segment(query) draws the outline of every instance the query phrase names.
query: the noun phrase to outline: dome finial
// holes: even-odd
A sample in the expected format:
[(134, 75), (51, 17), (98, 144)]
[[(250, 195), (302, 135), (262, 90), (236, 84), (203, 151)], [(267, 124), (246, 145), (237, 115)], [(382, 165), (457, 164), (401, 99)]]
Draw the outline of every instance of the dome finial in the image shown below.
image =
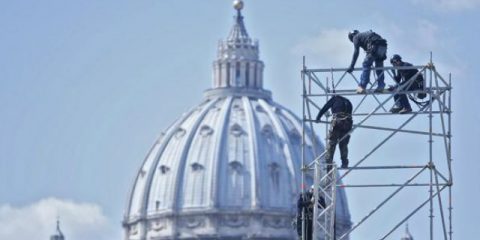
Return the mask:
[(234, 8), (238, 11), (241, 11), (243, 9), (244, 5), (243, 1), (241, 0), (234, 0), (233, 4)]

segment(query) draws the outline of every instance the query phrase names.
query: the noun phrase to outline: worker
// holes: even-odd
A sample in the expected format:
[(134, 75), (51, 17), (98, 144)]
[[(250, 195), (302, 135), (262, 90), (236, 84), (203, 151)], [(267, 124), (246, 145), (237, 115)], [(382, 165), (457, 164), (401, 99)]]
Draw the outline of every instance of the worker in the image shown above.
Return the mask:
[(352, 103), (346, 98), (342, 96), (338, 95), (333, 95), (322, 108), (319, 112), (317, 116), (315, 121), (318, 123), (323, 115), (330, 109), (332, 113), (332, 119), (330, 128), (328, 136), (328, 140), (326, 152), (325, 157), (327, 165), (327, 171), (330, 172), (333, 162), (333, 157), (337, 143), (339, 145), (342, 163), (341, 168), (348, 168), (348, 145), (350, 138), (349, 132), (352, 128), (353, 121), (352, 120)]
[(297, 233), (300, 239), (305, 234), (305, 240), (311, 240), (313, 232), (313, 200), (312, 202), (313, 194), (313, 188), (310, 188), (307, 192), (301, 193), (297, 201)]
[[(376, 68), (383, 68), (383, 61), (387, 58), (386, 54), (387, 50), (387, 41), (379, 35), (371, 30), (361, 33), (357, 30), (352, 30), (348, 35), (349, 40), (353, 43), (354, 47), (354, 51), (351, 63), (347, 70), (348, 74), (352, 72), (355, 66), (359, 53), (360, 46), (366, 53), (365, 59), (362, 64), (363, 68), (363, 71), (360, 78), (360, 82), (357, 89), (356, 93), (362, 94), (366, 92), (367, 85), (370, 81), (370, 73), (373, 62)], [(383, 70), (376, 70), (377, 78), (377, 87), (375, 92), (383, 92), (385, 87)]]
[[(389, 89), (391, 91), (395, 91), (398, 87), (406, 85), (401, 91), (408, 91), (423, 90), (424, 86), (424, 80), (422, 74), (416, 74), (420, 71), (414, 68), (409, 69), (397, 69), (393, 71), (393, 75), (396, 85), (394, 86), (390, 86)], [(398, 93), (394, 95), (395, 104), (389, 112), (403, 114), (413, 111), (407, 97), (407, 94), (402, 94)], [(397, 67), (412, 67), (413, 65), (407, 62), (403, 62), (401, 56), (395, 53), (390, 60), (392, 66)], [(418, 93), (416, 96), (421, 99), (426, 97), (426, 93)], [(412, 77), (416, 78), (410, 82), (409, 81)]]
[[(313, 204), (315, 200), (313, 199), (314, 194), (314, 186), (313, 184), (307, 192), (299, 194), (299, 198), (297, 201), (297, 214), (296, 227), (298, 236), (301, 240), (303, 227), (302, 226), (302, 220), (305, 220), (304, 225), (305, 223), (305, 240), (312, 240), (313, 230), (313, 222), (314, 206)], [(325, 203), (325, 199), (319, 194), (318, 204), (317, 208), (324, 209), (326, 205)]]

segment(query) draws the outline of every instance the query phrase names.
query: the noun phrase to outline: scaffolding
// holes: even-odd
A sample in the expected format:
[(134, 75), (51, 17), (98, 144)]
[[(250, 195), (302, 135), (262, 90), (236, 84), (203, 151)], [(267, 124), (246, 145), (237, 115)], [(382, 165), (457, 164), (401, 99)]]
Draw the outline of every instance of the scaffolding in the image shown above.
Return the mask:
[[(303, 185), (307, 174), (314, 175), (314, 203), (321, 197), (325, 202), (324, 206), (314, 204), (313, 239), (330, 240), (346, 240), (353, 233), (364, 226), (385, 208), (393, 207), (394, 211), (385, 211), (391, 214), (391, 222), (385, 222), (382, 227), (368, 228), (369, 235), (377, 239), (396, 239), (391, 235), (401, 226), (427, 209), (428, 221), (422, 223), (430, 229), (423, 233), (430, 238), (452, 240), (452, 196), (451, 113), (451, 73), (447, 80), (438, 73), (430, 55), (429, 64), (409, 67), (394, 67), (372, 68), (374, 74), (365, 94), (357, 94), (354, 90), (359, 83), (356, 75), (364, 69), (356, 68), (350, 75), (345, 68), (313, 69), (307, 68), (304, 57), (301, 75), (303, 86), (303, 141), (302, 146), (303, 164)], [(324, 158), (326, 151), (318, 154), (312, 162), (306, 162), (305, 151), (307, 147), (305, 140), (306, 136), (321, 131), (316, 129), (325, 125), (325, 142), (330, 123), (328, 114), (326, 120), (316, 124), (315, 119), (316, 114), (327, 100), (335, 94), (349, 98), (354, 106), (352, 116), (355, 124), (349, 133), (352, 137), (350, 148), (355, 145), (363, 151), (349, 156), (351, 168), (339, 169), (334, 164), (328, 172)], [(370, 196), (375, 205), (362, 217), (354, 221), (350, 229), (345, 232), (335, 232), (335, 214), (338, 188), (353, 189), (368, 189), (375, 192)], [(392, 71), (414, 69), (419, 72), (402, 85), (391, 91), (376, 93), (374, 90), (377, 84), (376, 70), (382, 70), (386, 81), (393, 77)], [(412, 112), (404, 114), (394, 114), (388, 111), (386, 106), (394, 103), (393, 99), (396, 94), (406, 94), (412, 101)], [(386, 159), (402, 158), (402, 154), (413, 155), (404, 147), (406, 142), (423, 146), (415, 151), (413, 159), (404, 160), (393, 162)], [(424, 88), (411, 91), (408, 87), (416, 79), (419, 74), (423, 74)], [(387, 203), (398, 201), (394, 199), (405, 192), (413, 201), (400, 205)], [(369, 139), (359, 139), (356, 133), (360, 131), (367, 131)], [(387, 177), (372, 178), (375, 174), (380, 175), (388, 172), (392, 174)], [(414, 97), (423, 92), (427, 97), (422, 100)], [(383, 197), (387, 189), (395, 189)], [(398, 208), (404, 209), (405, 213), (399, 213)], [(371, 180), (367, 183), (361, 183), (365, 179)], [(388, 151), (392, 148), (400, 151)], [(427, 120), (420, 118), (427, 115)], [(383, 153), (382, 148), (388, 152)], [(355, 197), (349, 193), (350, 198)]]

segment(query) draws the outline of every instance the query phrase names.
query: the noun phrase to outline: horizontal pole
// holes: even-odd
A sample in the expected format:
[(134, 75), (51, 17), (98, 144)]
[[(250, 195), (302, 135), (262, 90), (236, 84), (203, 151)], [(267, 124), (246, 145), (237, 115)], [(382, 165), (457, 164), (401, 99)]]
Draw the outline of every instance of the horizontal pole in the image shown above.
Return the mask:
[[(374, 126), (362, 125), (354, 124), (353, 126), (360, 128), (370, 129), (388, 131), (396, 131), (405, 133), (409, 133), (429, 136), (430, 134), (429, 132), (412, 130), (408, 130), (400, 129), (400, 130), (393, 128), (380, 127)], [(432, 136), (446, 137), (450, 137), (451, 136), (443, 134), (441, 133), (432, 133)], [(391, 115), (398, 116), (398, 114), (386, 113), (384, 114), (373, 114), (373, 116), (378, 115)], [(307, 122), (316, 122), (313, 120), (304, 120)], [(328, 123), (330, 122), (324, 121), (320, 121), (320, 123)], [(429, 114), (428, 112), (419, 112), (417, 113), (422, 113)], [(357, 114), (351, 114), (354, 116)], [(403, 114), (401, 115), (405, 115), (407, 114)], [(415, 113), (417, 112), (412, 112)]]
[[(369, 69), (373, 70), (400, 70), (417, 69), (421, 69), (427, 66), (425, 65), (419, 65), (415, 66), (410, 66), (388, 67), (372, 68)], [(348, 70), (350, 68), (322, 68), (318, 69), (305, 69), (302, 71), (306, 73), (311, 72), (313, 73), (318, 72), (344, 72)], [(353, 71), (363, 71), (363, 68), (354, 68)]]
[[(430, 114), (430, 112), (420, 111), (413, 111), (412, 109), (412, 112), (400, 114), (398, 113), (385, 112), (381, 113), (372, 113), (374, 114), (366, 113), (355, 113), (351, 115), (353, 116), (365, 116), (369, 115), (376, 116), (397, 116), (401, 115), (418, 114)], [(450, 111), (432, 111), (432, 115), (433, 114), (450, 113)], [(306, 122), (313, 121), (315, 121), (310, 119), (305, 119)], [(320, 122), (323, 123), (324, 121)]]
[(337, 185), (337, 187), (344, 188), (359, 188), (378, 187), (399, 187), (403, 186), (408, 187), (421, 187), (440, 186), (449, 186), (449, 184), (447, 183), (438, 184), (422, 183), (413, 183), (411, 184), (404, 185), (402, 184), (353, 184)]
[(395, 166), (366, 166), (358, 167), (338, 168), (340, 170), (344, 169), (363, 170), (374, 170), (393, 169), (410, 169), (423, 168), (429, 166), (427, 165), (397, 165)]
[(347, 89), (343, 90), (335, 90), (335, 94), (333, 91), (326, 92), (324, 93), (312, 94), (305, 94), (302, 96), (307, 97), (321, 97), (338, 95), (347, 96), (355, 96), (376, 95), (383, 95), (400, 94), (404, 94), (423, 93), (427, 94), (431, 93), (435, 91), (447, 91), (452, 89), (448, 87), (433, 87), (431, 88), (425, 88), (425, 90), (402, 90), (397, 92), (393, 91), (375, 92), (375, 89), (367, 89), (366, 88), (365, 93), (360, 94), (356, 92), (356, 90)]

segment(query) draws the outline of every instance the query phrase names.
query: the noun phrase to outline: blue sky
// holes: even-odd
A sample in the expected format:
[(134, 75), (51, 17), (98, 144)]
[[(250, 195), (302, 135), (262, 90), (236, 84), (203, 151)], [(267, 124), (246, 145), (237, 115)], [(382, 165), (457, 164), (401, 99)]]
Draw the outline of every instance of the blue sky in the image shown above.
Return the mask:
[[(8, 239), (12, 232), (21, 231), (24, 239), (30, 239), (28, 228), (41, 229), (39, 239), (46, 239), (53, 230), (56, 215), (63, 215), (65, 232), (71, 232), (69, 239), (113, 239), (121, 236), (121, 220), (129, 189), (136, 171), (155, 138), (181, 114), (201, 101), (203, 90), (211, 86), (211, 63), (215, 59), (217, 42), (228, 34), (234, 15), (230, 0), (93, 1), (24, 0), (20, 1), (2, 1), (0, 5), (0, 104), (0, 227), (0, 237)], [(427, 61), (431, 50), (438, 70), (445, 74), (453, 72), (453, 108), (454, 208), (454, 236), (458, 239), (470, 239), (478, 234), (476, 223), (480, 216), (475, 207), (480, 199), (480, 185), (476, 183), (480, 169), (478, 158), (480, 150), (476, 137), (480, 135), (477, 93), (480, 83), (476, 81), (480, 34), (475, 25), (480, 19), (480, 0), (338, 1), (301, 0), (291, 1), (247, 1), (244, 15), (249, 34), (260, 41), (261, 58), (265, 63), (265, 87), (273, 92), (274, 100), (301, 114), (301, 87), (299, 74), (302, 56), (306, 55), (310, 67), (347, 67), (352, 49), (345, 33), (352, 29), (375, 30), (389, 41), (389, 54), (401, 53), (405, 60), (421, 64)], [(77, 213), (90, 213), (91, 222), (79, 222)], [(350, 206), (358, 206), (354, 197), (349, 195)], [(412, 233), (418, 233), (423, 229), (411, 226)], [(354, 135), (351, 145), (356, 145)], [(25, 227), (25, 221), (33, 222)], [(31, 211), (39, 213), (32, 217)]]

